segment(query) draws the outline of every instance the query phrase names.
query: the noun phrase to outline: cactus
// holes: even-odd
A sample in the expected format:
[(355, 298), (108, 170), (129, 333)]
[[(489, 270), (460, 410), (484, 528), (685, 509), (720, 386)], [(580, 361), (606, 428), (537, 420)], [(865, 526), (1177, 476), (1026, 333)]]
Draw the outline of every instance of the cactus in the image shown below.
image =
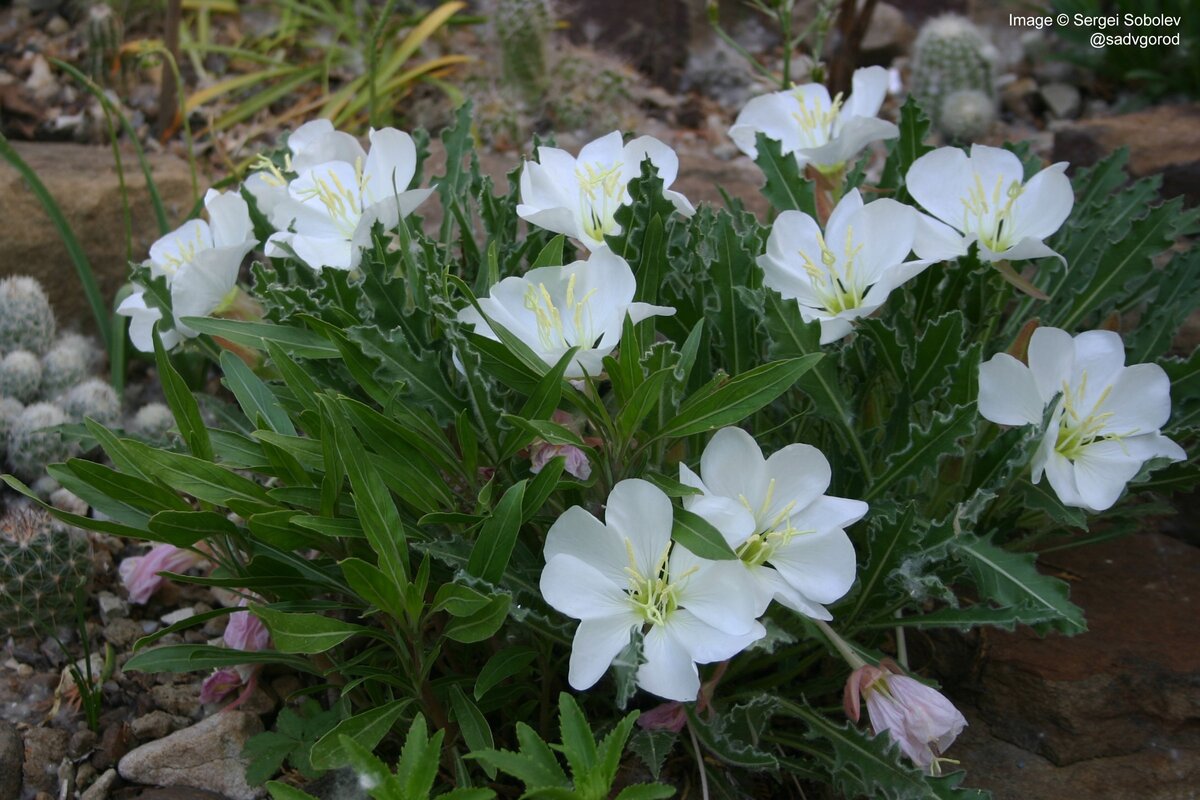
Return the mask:
[(162, 403), (149, 403), (138, 410), (130, 422), (129, 432), (153, 442), (165, 442), (168, 438), (170, 430), (174, 427), (174, 418), (170, 409)]
[(8, 432), (13, 423), (23, 410), (25, 405), (13, 398), (0, 396), (0, 463), (2, 463), (7, 450), (7, 438)]
[(42, 377), (42, 366), (40, 360), (32, 353), (26, 350), (14, 350), (0, 360), (0, 395), (14, 398), (24, 404), (38, 398)]
[(70, 389), (59, 401), (60, 406), (71, 422), (81, 422), (86, 418), (91, 418), (107, 427), (115, 426), (120, 417), (121, 407), (120, 400), (113, 388), (104, 381), (97, 378), (91, 378)]
[(100, 362), (100, 352), (89, 338), (78, 334), (65, 334), (60, 337), (42, 359), (42, 397), (52, 398), (81, 382), (94, 373)]
[(501, 52), (502, 76), (507, 83), (516, 88), (530, 107), (539, 106), (544, 98), (549, 75), (546, 42), (554, 20), (547, 0), (497, 0), (493, 17)]
[(88, 8), (86, 21), (84, 26), (86, 54), (86, 62), (90, 73), (95, 80), (103, 82), (109, 73), (111, 65), (117, 62), (123, 38), (123, 26), (120, 18), (106, 2), (96, 2)]
[(989, 130), (996, 120), (996, 110), (994, 100), (981, 91), (971, 89), (955, 91), (946, 97), (940, 109), (940, 125), (944, 134), (954, 140), (968, 142), (979, 138)]
[(10, 425), (7, 436), (7, 461), (10, 468), (17, 477), (27, 482), (36, 480), (44, 474), (46, 465), (63, 461), (73, 455), (73, 447), (55, 427), (68, 421), (62, 409), (52, 404), (43, 402), (27, 406)]
[(46, 511), (22, 506), (0, 518), (0, 639), (35, 632), (73, 622), (77, 591), (88, 584), (92, 565), (89, 542), (82, 532), (66, 529), (55, 523)]
[(41, 286), (35, 279), (25, 276), (14, 276), (0, 280), (0, 353), (7, 353), (14, 350), (28, 350), (40, 356), (49, 349), (54, 338), (56, 322), (47, 297)]
[[(922, 27), (914, 46), (912, 73), (912, 91), (922, 108), (939, 128), (943, 128), (943, 111), (950, 96), (963, 90), (976, 90), (994, 105), (994, 91), (992, 75), (992, 47), (979, 29), (964, 17), (948, 14), (930, 20)], [(978, 96), (972, 98), (976, 109), (973, 115), (977, 116)]]

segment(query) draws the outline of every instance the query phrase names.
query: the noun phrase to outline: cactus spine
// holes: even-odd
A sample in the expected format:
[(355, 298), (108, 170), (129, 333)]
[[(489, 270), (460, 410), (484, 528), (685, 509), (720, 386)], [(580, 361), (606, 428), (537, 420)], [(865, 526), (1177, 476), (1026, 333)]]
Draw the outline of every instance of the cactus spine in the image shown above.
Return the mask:
[(90, 545), (82, 532), (66, 529), (56, 524), (48, 514), (38, 509), (21, 507), (0, 518), (0, 638), (37, 632), (50, 627), (73, 623), (77, 591), (85, 587), (90, 577), (91, 567)]
[(517, 88), (525, 102), (531, 107), (539, 106), (544, 98), (549, 75), (547, 60), (547, 41), (552, 25), (552, 15), (547, 0), (497, 0), (494, 17), (496, 32), (500, 44), (503, 78), (512, 86)]
[[(981, 112), (980, 105), (986, 99), (990, 115), (994, 116), (994, 92), (992, 70), (991, 45), (977, 27), (964, 17), (948, 14), (930, 20), (921, 29), (914, 46), (912, 73), (912, 92), (924, 111), (945, 134), (959, 138), (970, 138), (946, 129), (943, 121), (949, 111), (952, 126), (962, 131), (969, 119), (977, 125), (988, 115)], [(967, 108), (960, 108), (959, 103), (965, 103)], [(967, 90), (978, 94), (964, 94)]]
[(54, 338), (56, 321), (48, 299), (40, 284), (33, 278), (25, 276), (14, 276), (0, 280), (0, 353), (7, 353), (16, 350), (28, 350), (40, 356), (49, 349)]

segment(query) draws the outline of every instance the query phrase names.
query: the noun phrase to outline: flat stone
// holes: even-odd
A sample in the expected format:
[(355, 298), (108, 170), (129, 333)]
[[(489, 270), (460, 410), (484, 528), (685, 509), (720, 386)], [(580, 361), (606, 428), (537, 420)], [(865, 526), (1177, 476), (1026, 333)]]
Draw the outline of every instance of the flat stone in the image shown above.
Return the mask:
[(0, 720), (0, 800), (18, 800), (21, 794), (23, 750), (21, 737), (14, 724), (6, 720)]
[(57, 775), (58, 767), (67, 753), (69, 737), (67, 732), (60, 729), (44, 727), (35, 727), (24, 731), (24, 758), (23, 771), (26, 785), (29, 789), (57, 794), (59, 785)]
[[(1160, 533), (1141, 533), (1089, 546), (1054, 553), (1043, 558), (1041, 568), (1071, 580), (1072, 600), (1085, 610), (1089, 631), (1071, 638), (1053, 634), (1042, 640), (1026, 629), (1010, 633), (987, 631), (978, 708), (995, 736), (1061, 766), (1089, 760), (1151, 753), (1169, 761), (1184, 753), (1200, 762), (1200, 641), (1195, 634), (1200, 594), (1200, 549)], [(1179, 767), (1189, 774), (1200, 769), (1199, 762)], [(1071, 796), (1092, 796), (1079, 791)]]
[(110, 768), (105, 772), (82, 793), (80, 800), (106, 800), (110, 791), (118, 778), (118, 772), (114, 769)]
[(195, 616), (196, 612), (194, 608), (188, 607), (184, 607), (171, 612), (161, 617), (162, 623), (166, 626), (170, 626)]
[(106, 625), (103, 630), (103, 635), (106, 641), (110, 642), (116, 648), (123, 649), (128, 647), (143, 636), (143, 628), (141, 624), (134, 620), (126, 618), (120, 618), (114, 620)]
[(106, 624), (113, 620), (128, 617), (129, 609), (129, 604), (126, 599), (118, 596), (111, 592), (103, 591), (98, 594), (97, 600), (102, 620)]
[(234, 800), (254, 800), (262, 795), (262, 790), (247, 783), (245, 777), (247, 762), (242, 756), (243, 746), (249, 738), (264, 729), (258, 716), (239, 711), (217, 713), (192, 726), (159, 740), (143, 745), (128, 753), (119, 763), (118, 772), (125, 780), (142, 784), (188, 787), (219, 793)]
[(1200, 104), (1158, 106), (1134, 113), (1111, 117), (1083, 120), (1062, 125), (1055, 133), (1053, 161), (1066, 160), (1075, 168), (1091, 165), (1120, 147), (1128, 147), (1130, 151), (1129, 169), (1133, 176), (1140, 177), (1157, 173), (1163, 175), (1163, 193), (1166, 198), (1182, 194), (1190, 204), (1200, 203)]
[(187, 727), (191, 723), (188, 718), (170, 714), (161, 710), (155, 710), (133, 720), (130, 724), (131, 733), (139, 740), (144, 741), (161, 739), (180, 729)]
[[(54, 198), (80, 242), (84, 244), (107, 308), (111, 306), (117, 290), (127, 280), (126, 239), (120, 187), (110, 147), (51, 143), (12, 142), (17, 153), (29, 164)], [(11, 166), (0, 159), (0, 242), (4, 243), (0, 259), (0, 277), (12, 274), (29, 274), (42, 282), (56, 311), (61, 329), (82, 328), (95, 332), (91, 312), (63, 243), (38, 200)], [(133, 154), (124, 150), (121, 158), (131, 209), (133, 258), (144, 258), (151, 244), (160, 236), (143, 175)], [(165, 206), (169, 224), (179, 223), (192, 207), (190, 176), (185, 162), (168, 154), (147, 154), (150, 169)]]
[(1078, 116), (1082, 106), (1082, 100), (1080, 92), (1075, 86), (1067, 83), (1050, 83), (1040, 88), (1040, 94), (1048, 109), (1053, 116), (1058, 119), (1071, 119)]
[(197, 716), (200, 709), (199, 697), (200, 687), (198, 683), (191, 684), (173, 684), (157, 685), (151, 688), (151, 697), (157, 707), (169, 713), (192, 718)]

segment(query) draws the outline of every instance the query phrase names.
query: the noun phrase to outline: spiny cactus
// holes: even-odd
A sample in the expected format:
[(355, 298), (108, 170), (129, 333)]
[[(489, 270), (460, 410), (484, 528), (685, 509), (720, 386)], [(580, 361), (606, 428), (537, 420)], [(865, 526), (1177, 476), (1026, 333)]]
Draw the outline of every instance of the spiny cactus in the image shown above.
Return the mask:
[(517, 88), (529, 106), (540, 104), (545, 94), (549, 73), (547, 61), (547, 40), (553, 20), (548, 0), (497, 0), (493, 17), (500, 46), (503, 78), (508, 84)]
[(138, 410), (130, 422), (129, 432), (150, 441), (157, 442), (164, 442), (168, 437), (170, 430), (175, 426), (174, 418), (170, 409), (162, 403), (149, 403)]
[(120, 400), (111, 386), (104, 381), (97, 378), (91, 378), (75, 386), (63, 395), (59, 402), (63, 411), (72, 422), (80, 422), (89, 417), (107, 427), (115, 426), (120, 417), (121, 407)]
[(33, 278), (25, 276), (13, 276), (0, 280), (0, 353), (7, 353), (14, 350), (28, 350), (40, 356), (48, 350), (54, 338), (56, 322), (47, 297), (40, 284)]
[(11, 423), (7, 436), (7, 462), (14, 475), (27, 482), (34, 481), (44, 474), (46, 465), (64, 461), (73, 454), (73, 445), (66, 441), (56, 427), (68, 421), (66, 416), (60, 408), (50, 403), (41, 402), (26, 407)]
[(0, 638), (38, 632), (73, 622), (77, 591), (89, 582), (92, 562), (88, 540), (82, 532), (66, 529), (54, 522), (50, 515), (39, 509), (23, 507), (11, 511), (0, 520)]
[(24, 410), (24, 405), (14, 398), (0, 396), (0, 461), (1, 463), (7, 451), (7, 440), (8, 432), (16, 418)]
[(968, 142), (979, 138), (989, 130), (996, 120), (996, 109), (994, 100), (979, 90), (967, 89), (953, 92), (944, 99), (940, 111), (940, 125), (944, 134), (953, 140)]
[[(930, 20), (921, 29), (914, 46), (912, 73), (912, 90), (919, 104), (939, 128), (943, 127), (943, 111), (950, 96), (963, 90), (973, 90), (981, 93), (991, 103), (995, 103), (992, 70), (992, 47), (978, 28), (965, 18), (957, 15), (948, 14)], [(976, 96), (970, 99), (976, 109), (980, 97)]]
[(25, 349), (11, 351), (0, 360), (0, 395), (14, 398), (24, 404), (38, 398), (42, 377), (42, 365), (37, 356)]
[(42, 359), (42, 396), (51, 399), (95, 373), (100, 364), (100, 352), (90, 339), (79, 334), (70, 333), (61, 335)]

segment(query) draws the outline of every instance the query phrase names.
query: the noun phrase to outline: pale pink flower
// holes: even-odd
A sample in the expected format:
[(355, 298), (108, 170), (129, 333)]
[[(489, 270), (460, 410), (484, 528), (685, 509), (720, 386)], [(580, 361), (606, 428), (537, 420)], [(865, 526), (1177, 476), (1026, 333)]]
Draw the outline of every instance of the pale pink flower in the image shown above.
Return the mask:
[(242, 677), (237, 669), (233, 667), (227, 667), (216, 670), (203, 681), (199, 698), (202, 704), (217, 703), (242, 686), (243, 682)]
[(922, 683), (899, 673), (894, 665), (887, 664), (887, 669), (866, 665), (855, 670), (847, 681), (844, 698), (845, 711), (852, 720), (858, 721), (860, 712), (859, 694), (865, 699), (872, 727), (876, 734), (886, 730), (914, 763), (934, 775), (940, 774), (942, 755), (967, 725), (965, 718), (943, 694)]
[(244, 610), (235, 612), (231, 615), (224, 633), (224, 642), (227, 647), (244, 651), (257, 651), (266, 649), (269, 643), (270, 635), (267, 629), (260, 619), (249, 611)]
[(203, 556), (195, 552), (179, 548), (169, 544), (158, 544), (145, 554), (124, 559), (119, 566), (119, 574), (129, 596), (130, 601), (135, 604), (145, 604), (161, 586), (164, 579), (157, 573), (164, 572), (183, 572), (194, 567), (204, 560)]
[[(239, 697), (224, 710), (235, 708), (247, 699), (255, 687), (261, 664), (245, 664), (215, 670), (202, 684), (200, 697), (201, 703), (216, 703), (244, 685)], [(260, 619), (248, 610), (240, 610), (231, 614), (222, 639), (227, 647), (246, 652), (263, 650), (269, 646), (270, 633)], [(239, 605), (245, 606), (248, 602), (243, 599)]]
[(572, 445), (557, 445), (539, 441), (530, 446), (531, 471), (535, 474), (539, 473), (549, 461), (558, 456), (563, 456), (565, 460), (565, 471), (581, 480), (587, 480), (591, 473), (591, 466), (585, 453), (580, 449)]

